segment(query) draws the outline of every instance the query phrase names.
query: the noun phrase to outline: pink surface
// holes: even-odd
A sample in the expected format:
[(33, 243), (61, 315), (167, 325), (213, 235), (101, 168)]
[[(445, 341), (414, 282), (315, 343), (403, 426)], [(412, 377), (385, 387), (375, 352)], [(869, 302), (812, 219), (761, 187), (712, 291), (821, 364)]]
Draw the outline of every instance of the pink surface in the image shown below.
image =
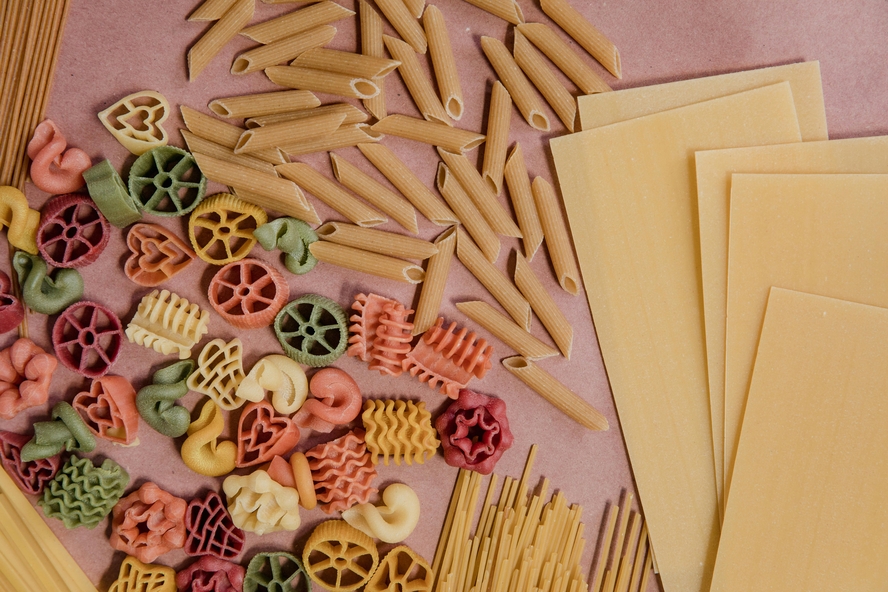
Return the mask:
[[(820, 60), (831, 138), (887, 133), (888, 78), (883, 73), (888, 53), (888, 9), (882, 0), (800, 3), (730, 0), (668, 2), (572, 2), (620, 47), (625, 78), (619, 82), (595, 65), (609, 85), (621, 88), (803, 60)], [(255, 44), (242, 37), (231, 43), (192, 84), (187, 81), (184, 54), (208, 25), (184, 20), (198, 3), (192, 0), (144, 0), (137, 3), (112, 0), (73, 0), (48, 113), (73, 146), (82, 148), (97, 162), (106, 157), (125, 174), (134, 159), (103, 127), (95, 115), (127, 94), (144, 89), (158, 90), (169, 99), (174, 111), (165, 124), (173, 144), (181, 146), (179, 104), (205, 111), (210, 99), (276, 89), (261, 73), (233, 77), (228, 71), (234, 55)], [(572, 362), (559, 357), (539, 363), (603, 412), (611, 424), (610, 432), (593, 433), (573, 423), (516, 380), (498, 362), (512, 352), (481, 329), (477, 331), (496, 346), (494, 367), (482, 381), (472, 381), (470, 388), (505, 399), (515, 443), (495, 467), (500, 476), (519, 476), (531, 443), (540, 444), (532, 482), (545, 475), (570, 501), (585, 506), (587, 548), (582, 563), (589, 568), (606, 503), (618, 501), (622, 489), (635, 489), (584, 294), (573, 297), (558, 289), (545, 253), (531, 263), (575, 328)], [(458, 127), (483, 132), (486, 127), (486, 107), (494, 74), (479, 48), (482, 34), (511, 42), (510, 25), (459, 0), (438, 0), (455, 46), (467, 109)], [(139, 446), (124, 448), (100, 441), (93, 460), (112, 457), (131, 474), (130, 492), (147, 480), (186, 500), (220, 488), (221, 480), (194, 475), (178, 458), (179, 444), (143, 426)], [(420, 466), (379, 466), (378, 488), (399, 480), (416, 489), (422, 501), (422, 522), (406, 543), (431, 561), (456, 473), (439, 455)], [(128, 252), (124, 230), (112, 228), (110, 244), (96, 263), (81, 269), (86, 284), (84, 298), (106, 305), (128, 323), (146, 289), (127, 280), (122, 271)], [(210, 332), (192, 354), (210, 339), (240, 336), (245, 345), (246, 370), (262, 356), (281, 351), (270, 328), (239, 332), (212, 312), (205, 291), (216, 269), (198, 260), (163, 286), (211, 311)], [(415, 287), (320, 265), (306, 277), (286, 273), (292, 297), (316, 291), (348, 307), (356, 293), (372, 291), (415, 306)], [(109, 520), (93, 530), (66, 531), (57, 520), (49, 524), (102, 591), (115, 577), (123, 556), (108, 545)], [(366, 398), (405, 397), (424, 400), (435, 415), (450, 401), (406, 375), (396, 378), (381, 377), (353, 358), (342, 357), (335, 365), (356, 378)], [(510, 140), (522, 142), (530, 176), (554, 177), (546, 141), (565, 130), (552, 112), (553, 133), (541, 135), (526, 124), (515, 109)], [(54, 378), (49, 402), (0, 425), (0, 429), (25, 432), (31, 422), (46, 418), (52, 405), (89, 387), (87, 380), (60, 366)], [(154, 370), (175, 360), (126, 342), (111, 373), (126, 376), (137, 389), (149, 383)], [(471, 322), (458, 313), (453, 303), (477, 298), (497, 304), (459, 263), (454, 263), (442, 309), (446, 318), (471, 327)], [(303, 527), (295, 533), (248, 537), (243, 563), (257, 550), (293, 550), (326, 515), (318, 509), (302, 512)], [(432, 147), (388, 137), (384, 140), (432, 188), (438, 159)], [(418, 114), (396, 73), (386, 79), (389, 113)], [(355, 51), (355, 17), (334, 23), (339, 31), (330, 47)], [(47, 349), (54, 316), (29, 315), (32, 339)], [(302, 5), (257, 4), (254, 23)], [(340, 428), (329, 435), (306, 432), (298, 447), (302, 451), (347, 431)], [(355, 148), (336, 152), (385, 183)], [(159, 562), (180, 569), (193, 561), (180, 550), (160, 557)], [(148, 217), (183, 237), (187, 235), (186, 220)], [(519, 0), (527, 21), (549, 22), (535, 3)], [(332, 177), (327, 154), (299, 158)], [(498, 267), (511, 269), (509, 251), (519, 247), (518, 240), (505, 240)], [(278, 253), (267, 253), (257, 246), (250, 255), (282, 268)], [(420, 216), (420, 236), (431, 239), (443, 231)], [(29, 184), (27, 194), (32, 207), (40, 207), (48, 196)], [(342, 218), (315, 200), (322, 220)], [(533, 334), (551, 344), (540, 323), (534, 320)], [(193, 411), (200, 398), (192, 392), (182, 402)], [(11, 333), (0, 337), (0, 348), (10, 345), (16, 337)], [(235, 434), (237, 414), (229, 418), (229, 438)], [(479, 164), (483, 148), (468, 153)], [(224, 190), (211, 182), (209, 194)], [(382, 228), (403, 232), (395, 223)], [(320, 95), (325, 104), (339, 98)]]

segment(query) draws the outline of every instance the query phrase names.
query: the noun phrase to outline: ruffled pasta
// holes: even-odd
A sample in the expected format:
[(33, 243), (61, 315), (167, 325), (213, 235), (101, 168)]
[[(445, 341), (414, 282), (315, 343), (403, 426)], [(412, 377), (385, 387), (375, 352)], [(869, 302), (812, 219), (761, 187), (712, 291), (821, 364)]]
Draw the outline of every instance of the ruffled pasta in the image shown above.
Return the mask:
[(128, 473), (119, 465), (110, 459), (106, 459), (100, 467), (96, 467), (91, 460), (72, 455), (52, 481), (45, 488), (42, 499), (38, 501), (46, 516), (60, 519), (68, 529), (84, 526), (94, 528), (109, 514), (122, 495), (129, 481)]
[(243, 530), (261, 535), (266, 533), (284, 530), (295, 530), (302, 524), (299, 512), (299, 496), (295, 489), (284, 487), (277, 483), (264, 470), (258, 470), (247, 476), (231, 475), (223, 483), (223, 490), (228, 500), (228, 507), (235, 525)]
[(315, 447), (305, 453), (310, 466), (318, 501), (323, 511), (328, 514), (346, 509), (357, 503), (366, 503), (371, 495), (378, 490), (370, 485), (377, 475), (364, 441), (364, 430), (356, 429), (335, 440)]
[(146, 563), (150, 563), (163, 554), (183, 547), (186, 539), (185, 516), (187, 505), (186, 501), (163, 490), (151, 482), (146, 482), (139, 489), (122, 499), (114, 506), (110, 544), (116, 549), (127, 553)]
[(395, 400), (366, 400), (362, 420), (366, 431), (365, 440), (373, 463), (378, 464), (380, 454), (384, 464), (389, 466), (389, 461), (392, 457), (396, 465), (400, 465), (402, 458), (409, 466), (414, 462), (421, 464), (436, 453), (440, 443), (431, 424), (431, 415), (425, 408), (424, 402), (415, 403), (411, 401)]

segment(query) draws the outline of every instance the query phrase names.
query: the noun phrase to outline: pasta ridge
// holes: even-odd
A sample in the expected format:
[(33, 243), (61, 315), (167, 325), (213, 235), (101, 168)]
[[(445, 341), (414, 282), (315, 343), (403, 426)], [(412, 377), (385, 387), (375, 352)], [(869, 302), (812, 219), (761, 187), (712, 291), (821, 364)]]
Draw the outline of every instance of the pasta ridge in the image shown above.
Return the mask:
[(364, 440), (365, 432), (356, 428), (342, 437), (327, 443), (319, 445), (304, 454), (308, 458), (318, 500), (326, 514), (346, 509), (357, 503), (366, 503), (372, 493), (378, 490), (370, 485), (377, 474)]
[(191, 349), (208, 331), (209, 313), (185, 299), (165, 289), (153, 291), (140, 300), (136, 313), (124, 332), (131, 342), (153, 349), (165, 355), (176, 351), (181, 359), (185, 359), (191, 356)]
[(404, 358), (411, 348), (413, 323), (407, 320), (408, 316), (414, 312), (399, 302), (388, 302), (384, 307), (379, 319), (379, 325), (376, 330), (376, 335), (372, 342), (371, 361), (369, 365), (369, 369), (393, 376), (398, 376), (403, 372), (402, 363)]
[(372, 463), (378, 464), (380, 455), (385, 465), (389, 465), (389, 459), (393, 458), (396, 465), (400, 465), (402, 457), (409, 466), (415, 461), (422, 465), (426, 459), (434, 455), (439, 445), (434, 429), (431, 424), (431, 415), (425, 408), (424, 402), (418, 402), (388, 399), (389, 400), (367, 400), (362, 418), (366, 431), (365, 439), (367, 448), (370, 452)]

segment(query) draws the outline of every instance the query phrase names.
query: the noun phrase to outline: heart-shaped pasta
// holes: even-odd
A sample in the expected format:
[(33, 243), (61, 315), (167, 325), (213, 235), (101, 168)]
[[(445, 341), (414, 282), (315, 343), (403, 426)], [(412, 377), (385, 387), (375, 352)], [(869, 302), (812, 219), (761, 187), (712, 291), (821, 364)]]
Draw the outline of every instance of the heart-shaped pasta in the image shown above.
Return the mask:
[(127, 150), (136, 155), (140, 155), (156, 147), (166, 145), (168, 140), (167, 133), (162, 124), (167, 118), (170, 112), (169, 103), (163, 95), (154, 91), (146, 90), (126, 96), (98, 114), (98, 118), (106, 128)]

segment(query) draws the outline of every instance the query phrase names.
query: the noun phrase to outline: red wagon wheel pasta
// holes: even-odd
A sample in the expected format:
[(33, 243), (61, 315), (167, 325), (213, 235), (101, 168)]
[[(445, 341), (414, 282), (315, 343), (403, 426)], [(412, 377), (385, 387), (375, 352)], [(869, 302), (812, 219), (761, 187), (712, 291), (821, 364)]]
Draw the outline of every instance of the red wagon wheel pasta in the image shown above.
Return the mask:
[(258, 260), (252, 258), (230, 263), (218, 271), (211, 281), (208, 292), (210, 303), (219, 315), (228, 323), (240, 329), (250, 329), (269, 326), (288, 299), (289, 287), (283, 275), (274, 268)]
[(106, 247), (110, 236), (110, 228), (108, 222), (89, 197), (83, 194), (68, 194), (53, 198), (42, 209), (40, 226), (37, 231), (36, 241), (40, 253), (46, 261), (57, 267), (82, 267), (95, 261)]
[(230, 194), (223, 193), (214, 196), (202, 202), (191, 214), (189, 224), (189, 237), (196, 254), (205, 261), (212, 264), (222, 265), (245, 258), (257, 241), (252, 232), (267, 222), (267, 214), (259, 207), (245, 202)]
[(64, 366), (89, 378), (97, 378), (103, 376), (119, 356), (123, 333), (121, 322), (115, 314), (104, 306), (89, 301), (81, 301), (65, 309), (58, 318), (53, 328), (52, 339), (54, 350), (57, 358)]

